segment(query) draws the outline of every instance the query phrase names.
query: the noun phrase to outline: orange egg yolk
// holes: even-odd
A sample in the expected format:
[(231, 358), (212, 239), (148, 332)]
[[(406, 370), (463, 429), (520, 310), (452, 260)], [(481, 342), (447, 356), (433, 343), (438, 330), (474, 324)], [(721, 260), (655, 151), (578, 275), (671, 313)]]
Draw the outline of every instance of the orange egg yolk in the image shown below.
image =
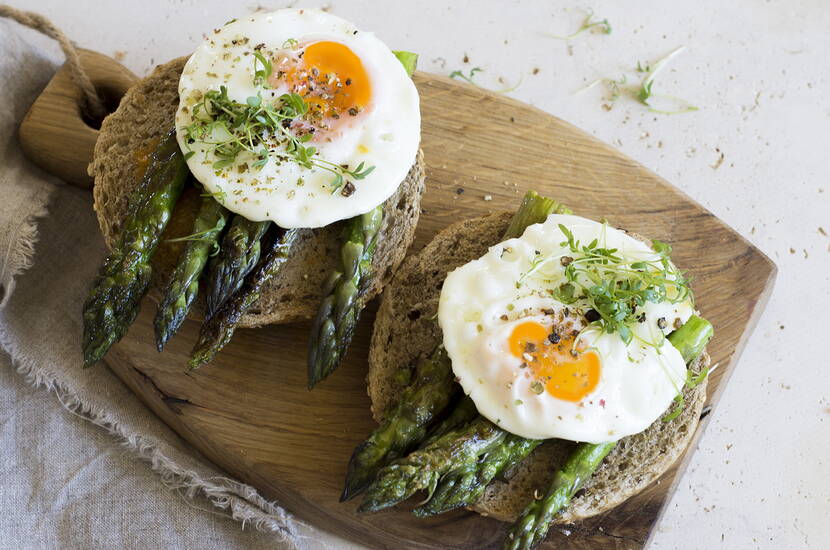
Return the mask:
[(330, 41), (320, 41), (309, 44), (303, 48), (298, 62), (286, 67), (278, 64), (272, 76), (272, 85), (287, 84), (291, 91), (302, 96), (309, 106), (309, 114), (314, 118), (339, 119), (345, 117), (356, 116), (368, 106), (371, 99), (371, 83), (360, 58), (349, 48), (341, 43)]
[(509, 347), (511, 354), (523, 360), (532, 371), (533, 375), (544, 387), (545, 391), (553, 397), (567, 401), (578, 402), (591, 393), (598, 384), (601, 370), (600, 357), (594, 351), (586, 351), (575, 348), (573, 338), (562, 338), (554, 344), (549, 338), (550, 330), (537, 322), (527, 321), (516, 326), (509, 337)]

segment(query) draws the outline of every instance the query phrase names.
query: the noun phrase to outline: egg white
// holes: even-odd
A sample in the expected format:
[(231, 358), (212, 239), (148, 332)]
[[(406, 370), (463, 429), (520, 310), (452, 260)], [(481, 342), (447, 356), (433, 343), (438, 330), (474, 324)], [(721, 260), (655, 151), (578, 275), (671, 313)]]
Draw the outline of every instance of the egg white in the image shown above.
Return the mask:
[[(270, 220), (283, 228), (319, 227), (369, 211), (392, 195), (403, 180), (415, 158), (420, 140), (420, 118), (418, 93), (412, 81), (390, 49), (371, 33), (357, 30), (351, 23), (323, 11), (307, 9), (286, 9), (268, 13), (257, 13), (235, 20), (208, 34), (187, 62), (179, 83), (180, 104), (176, 116), (177, 138), (183, 151), (196, 151), (187, 161), (192, 174), (228, 209), (253, 221)], [(356, 191), (348, 198), (331, 190), (332, 173), (318, 168), (306, 169), (293, 162), (275, 163), (272, 159), (264, 168), (239, 171), (242, 164), (252, 165), (256, 158), (247, 152), (241, 153), (233, 165), (218, 172), (212, 166), (215, 161), (212, 146), (201, 142), (187, 143), (182, 129), (193, 122), (191, 108), (205, 92), (225, 86), (231, 99), (243, 103), (259, 91), (254, 84), (253, 47), (260, 43), (276, 51), (290, 39), (303, 43), (326, 40), (344, 44), (360, 58), (370, 80), (372, 91), (369, 107), (354, 120), (339, 125), (336, 138), (306, 144), (317, 146), (321, 159), (355, 168), (360, 162), (376, 167), (367, 177), (355, 182)], [(265, 102), (289, 90), (276, 88), (264, 90)]]
[[(617, 334), (602, 333), (588, 324), (578, 312), (587, 310), (578, 303), (570, 305), (565, 320), (568, 330), (582, 331), (581, 340), (599, 355), (601, 362), (600, 378), (596, 388), (579, 403), (558, 399), (546, 392), (537, 395), (531, 388), (534, 379), (509, 350), (509, 338), (516, 325), (529, 320), (549, 327), (554, 316), (561, 321), (566, 306), (550, 297), (551, 277), (564, 270), (559, 261), (550, 262), (543, 280), (525, 276), (537, 255), (559, 257), (570, 254), (560, 243), (565, 239), (557, 226), (563, 223), (583, 244), (598, 238), (606, 247), (619, 249), (617, 254), (633, 261), (654, 260), (656, 254), (645, 244), (618, 230), (588, 219), (567, 215), (552, 215), (544, 223), (530, 226), (520, 238), (507, 240), (493, 247), (481, 258), (470, 262), (450, 273), (443, 284), (437, 316), (443, 333), (443, 342), (450, 357), (455, 375), (482, 415), (511, 433), (534, 439), (557, 438), (594, 443), (612, 441), (642, 431), (664, 413), (683, 385), (686, 375), (686, 366), (681, 355), (663, 335), (670, 333), (675, 322), (684, 323), (693, 313), (692, 301), (648, 303), (642, 308), (647, 320), (630, 326), (636, 337), (627, 346)], [(660, 318), (667, 320), (664, 329), (657, 325)]]

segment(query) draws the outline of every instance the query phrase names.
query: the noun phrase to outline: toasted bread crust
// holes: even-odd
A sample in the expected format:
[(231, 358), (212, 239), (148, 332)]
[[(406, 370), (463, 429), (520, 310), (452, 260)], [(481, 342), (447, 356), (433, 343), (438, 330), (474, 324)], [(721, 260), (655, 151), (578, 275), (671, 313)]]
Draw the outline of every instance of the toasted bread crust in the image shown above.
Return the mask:
[[(401, 368), (409, 368), (419, 359), (429, 354), (442, 340), (441, 330), (435, 318), (444, 277), (449, 271), (483, 255), (490, 246), (500, 242), (512, 216), (510, 211), (459, 222), (445, 229), (418, 253), (407, 258), (384, 292), (376, 319), (369, 357), (368, 389), (374, 417), (379, 420), (394, 406), (401, 389), (396, 383), (395, 372)], [(685, 392), (686, 405), (681, 415), (668, 423), (658, 419), (644, 432), (622, 439), (566, 510), (557, 517), (557, 523), (574, 522), (609, 510), (642, 490), (670, 468), (688, 445), (695, 431), (706, 396), (705, 383)], [(511, 473), (509, 481), (494, 481), (482, 498), (472, 509), (503, 521), (514, 521), (537, 491), (544, 493), (554, 472), (562, 465), (575, 443), (551, 439), (539, 447)], [(692, 367), (701, 371), (710, 361), (705, 352)]]
[[(174, 118), (178, 103), (178, 80), (187, 58), (178, 58), (156, 68), (153, 73), (129, 90), (122, 100), (117, 111), (103, 121), (89, 173), (95, 178), (94, 195), (96, 212), (107, 246), (113, 246), (127, 211), (129, 193), (139, 182), (149, 155), (160, 137), (174, 126)], [(267, 283), (258, 301), (240, 321), (239, 326), (250, 327), (308, 319), (315, 315), (322, 297), (322, 284), (338, 261), (339, 239), (341, 224), (337, 223), (320, 229), (303, 230), (291, 257), (278, 274)], [(420, 200), (424, 190), (425, 173), (423, 155), (420, 150), (408, 174), (394, 195), (384, 203), (384, 219), (373, 260), (375, 276), (371, 287), (367, 290), (366, 299), (371, 299), (390, 281), (412, 241), (420, 213)], [(164, 240), (189, 234), (200, 199), (197, 189), (188, 188), (180, 199), (153, 260), (153, 280), (149, 296), (157, 300), (174, 267), (183, 244), (163, 242)], [(198, 319), (204, 315), (204, 301), (202, 292), (192, 309), (191, 316)]]

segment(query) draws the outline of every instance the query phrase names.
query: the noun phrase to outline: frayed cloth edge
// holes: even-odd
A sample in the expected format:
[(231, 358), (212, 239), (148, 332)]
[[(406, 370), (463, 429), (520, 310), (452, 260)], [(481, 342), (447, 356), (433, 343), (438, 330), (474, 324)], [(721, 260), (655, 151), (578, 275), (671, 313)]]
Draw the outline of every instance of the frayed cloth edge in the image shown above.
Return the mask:
[(300, 532), (300, 527), (305, 525), (277, 504), (264, 499), (255, 488), (226, 477), (203, 478), (197, 472), (182, 467), (161, 451), (152, 439), (127, 431), (104, 410), (94, 410), (51, 374), (28, 358), (16, 356), (5, 330), (0, 330), (0, 344), (11, 357), (13, 367), (32, 385), (54, 393), (63, 407), (68, 412), (100, 427), (116, 439), (119, 444), (150, 465), (152, 470), (158, 474), (165, 486), (180, 493), (191, 506), (198, 497), (205, 498), (224, 515), (242, 523), (243, 528), (251, 524), (257, 531), (267, 531), (275, 533), (280, 541), (288, 543), (297, 549), (299, 540), (305, 538)]

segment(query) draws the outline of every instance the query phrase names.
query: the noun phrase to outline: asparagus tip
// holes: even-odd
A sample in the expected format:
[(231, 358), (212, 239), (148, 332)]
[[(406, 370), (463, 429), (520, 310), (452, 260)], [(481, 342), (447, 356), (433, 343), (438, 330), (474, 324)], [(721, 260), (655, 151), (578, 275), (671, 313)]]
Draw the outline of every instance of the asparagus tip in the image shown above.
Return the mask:
[(188, 361), (188, 370), (194, 370), (200, 367), (206, 363), (210, 361), (210, 358), (206, 358), (201, 354), (194, 354)]
[[(337, 361), (328, 361), (326, 357), (319, 354), (316, 349), (309, 353), (308, 376), (308, 389), (311, 390), (319, 383), (327, 378), (335, 369), (338, 363)], [(328, 347), (325, 352), (329, 351), (331, 347)], [(329, 353), (328, 357), (332, 357)]]
[(320, 371), (309, 371), (309, 376), (307, 386), (308, 390), (312, 390), (319, 382), (326, 378), (326, 375), (321, 373)]
[(425, 518), (430, 517), (435, 514), (424, 507), (418, 507), (414, 509), (413, 508), (412, 512), (414, 516), (420, 518)]
[(88, 368), (101, 360), (108, 350), (111, 345), (106, 345), (97, 347), (92, 346), (83, 348), (83, 356), (84, 360), (83, 367)]
[(192, 350), (190, 359), (188, 361), (188, 365), (191, 370), (196, 369), (212, 361), (216, 355), (218, 351), (222, 349), (223, 345), (219, 345), (219, 349), (212, 348), (209, 341), (206, 346), (202, 334), (200, 334), (200, 338)]
[(168, 340), (167, 334), (163, 331), (157, 330), (155, 339), (156, 347), (158, 352), (162, 352), (165, 345)]
[(363, 513), (368, 513), (375, 512), (381, 510), (386, 507), (380, 504), (372, 499), (367, 499), (362, 502), (357, 509), (358, 512)]
[(340, 502), (348, 501), (364, 491), (371, 481), (366, 475), (356, 475), (350, 472), (347, 476), (344, 488), (340, 498)]
[(154, 332), (156, 348), (158, 352), (162, 352), (164, 347), (171, 335), (169, 328), (165, 320), (160, 307), (154, 319)]

